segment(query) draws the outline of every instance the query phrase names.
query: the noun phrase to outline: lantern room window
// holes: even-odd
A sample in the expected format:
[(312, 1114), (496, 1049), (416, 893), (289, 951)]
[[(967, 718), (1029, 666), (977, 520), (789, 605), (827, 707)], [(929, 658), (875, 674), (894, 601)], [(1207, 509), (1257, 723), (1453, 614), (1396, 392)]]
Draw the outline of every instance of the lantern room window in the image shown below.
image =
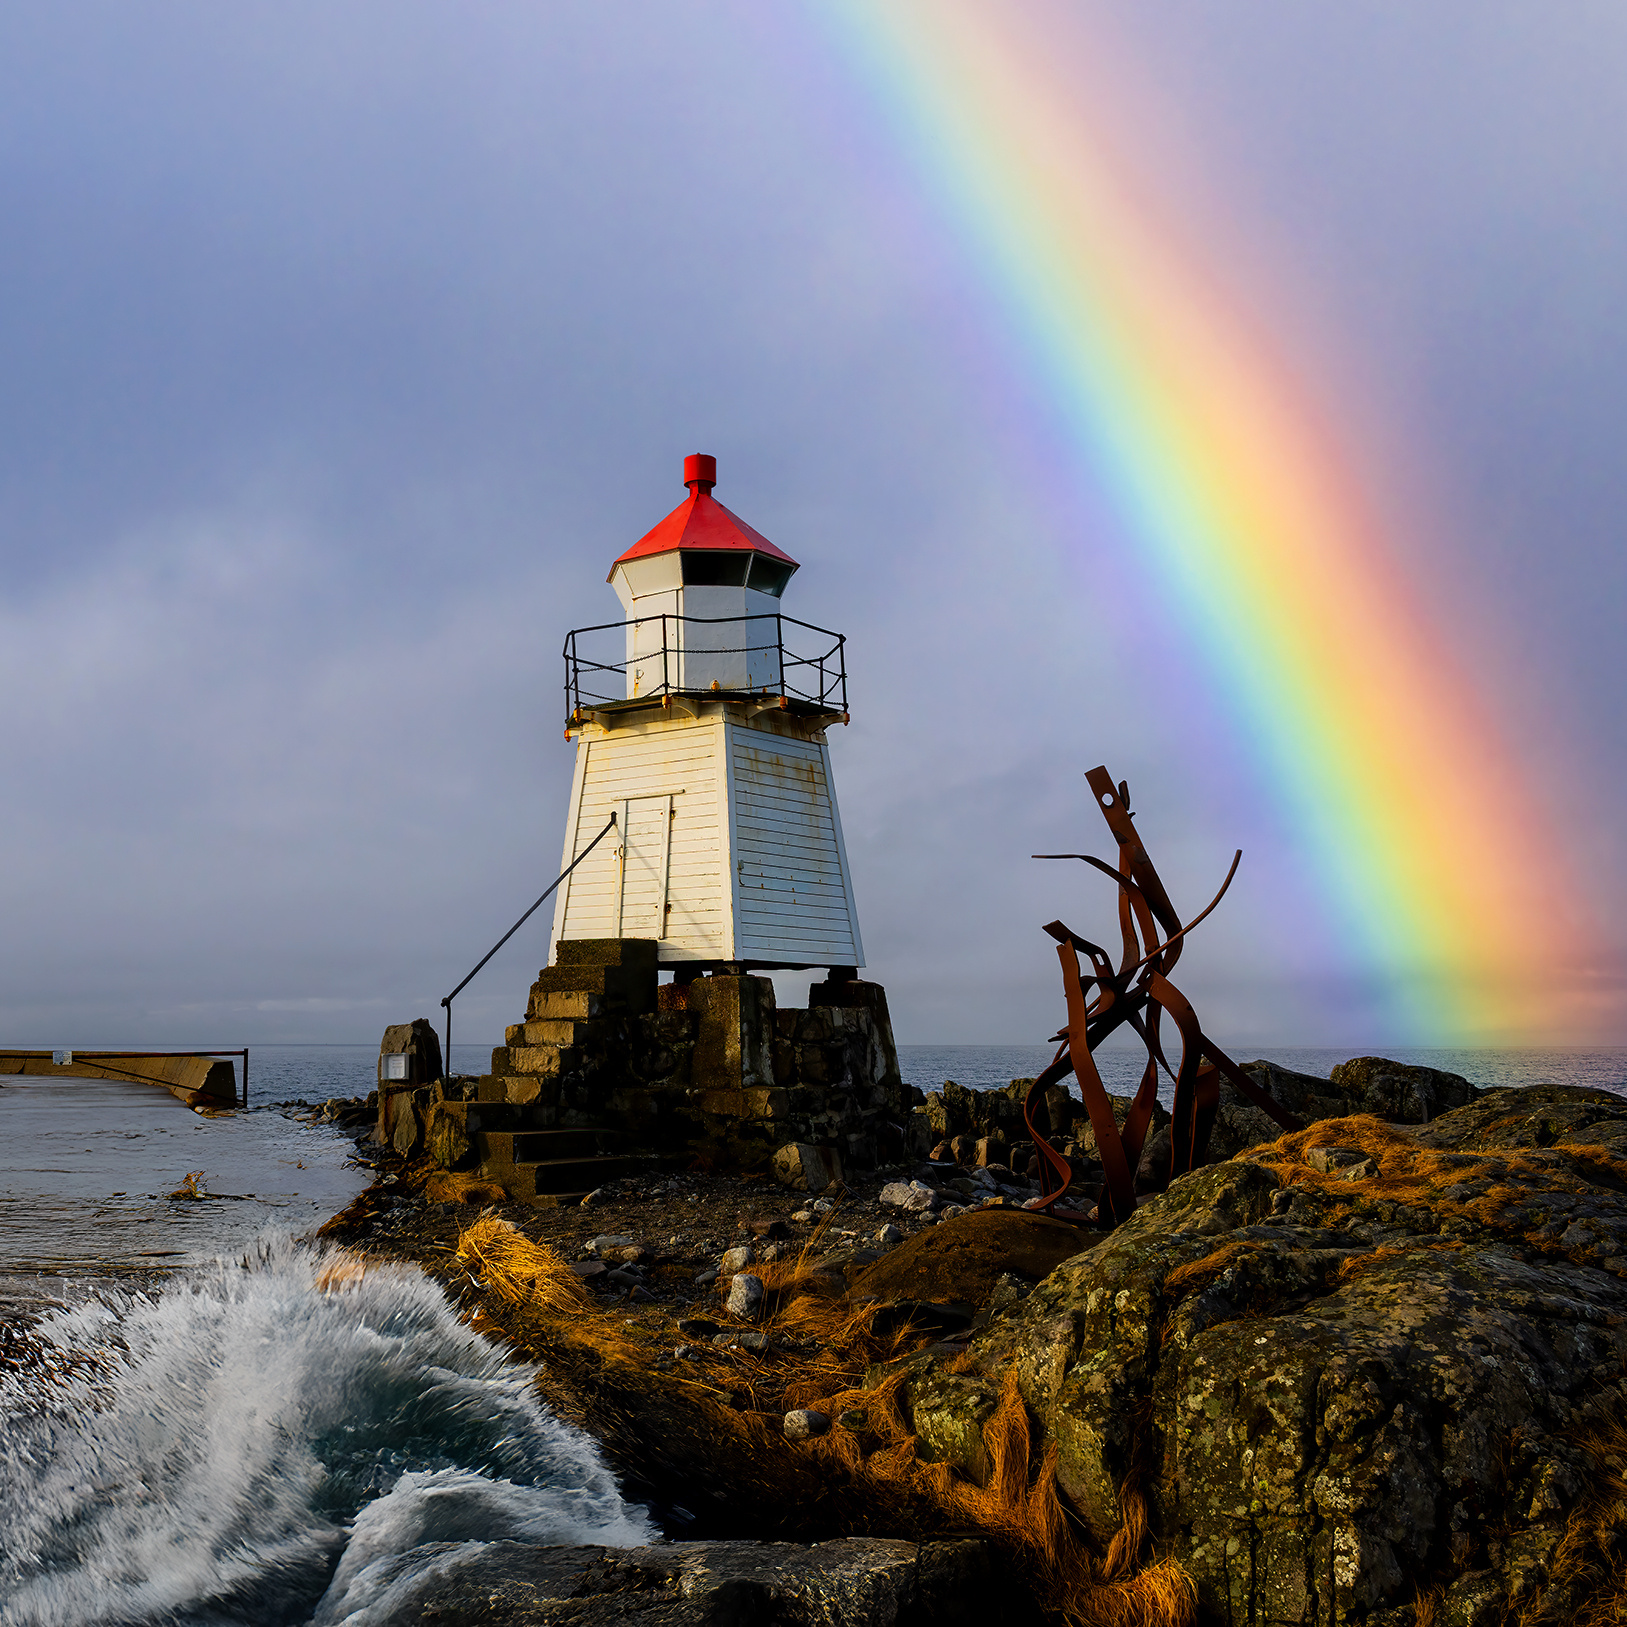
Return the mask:
[(684, 585), (744, 587), (751, 554), (745, 551), (707, 551), (686, 549), (681, 554)]
[(761, 554), (753, 554), (747, 585), (753, 590), (777, 598), (781, 596), (792, 574), (794, 567)]

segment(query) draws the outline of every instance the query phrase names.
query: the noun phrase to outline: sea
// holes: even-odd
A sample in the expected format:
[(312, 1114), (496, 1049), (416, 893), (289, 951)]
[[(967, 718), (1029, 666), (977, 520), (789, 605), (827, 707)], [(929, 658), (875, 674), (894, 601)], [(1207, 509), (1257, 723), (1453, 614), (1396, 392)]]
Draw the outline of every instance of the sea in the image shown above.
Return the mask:
[[(1595, 1087), (1627, 1093), (1627, 1047), (1522, 1049), (1387, 1048), (1381, 1054), (1390, 1059), (1455, 1073), (1482, 1088), (1526, 1086), (1545, 1083)], [(1013, 1080), (1036, 1077), (1055, 1057), (1057, 1046), (943, 1046), (907, 1045), (898, 1047), (903, 1080), (925, 1090), (938, 1089), (947, 1079), (977, 1089), (1001, 1088)], [(1133, 1092), (1140, 1080), (1147, 1053), (1138, 1043), (1110, 1045), (1093, 1054), (1105, 1086), (1112, 1093)], [(1345, 1049), (1275, 1047), (1259, 1055), (1293, 1071), (1326, 1079), (1337, 1065), (1359, 1054)], [(1161, 1082), (1161, 1098), (1167, 1108), (1173, 1091), (1167, 1078)], [(1255, 1054), (1233, 1051), (1233, 1059), (1241, 1064), (1256, 1060)]]
[[(425, 1575), (449, 1571), (493, 1539), (628, 1546), (661, 1539), (651, 1513), (624, 1497), (595, 1440), (539, 1403), (527, 1367), (460, 1322), (433, 1281), (405, 1265), (356, 1270), (313, 1233), (373, 1180), (351, 1138), (307, 1109), (375, 1088), (376, 1046), (251, 1047), (248, 1108), (200, 1115), (155, 1086), (112, 1080), (0, 1077), (0, 1627), (384, 1627)], [(1627, 1048), (1601, 1050), (1387, 1051), (1391, 1057), (1457, 1072), (1479, 1085), (1580, 1084), (1627, 1092)], [(982, 1089), (1037, 1075), (1054, 1054), (1048, 1046), (901, 1046), (903, 1078), (926, 1091), (948, 1081)], [(1323, 1077), (1347, 1052), (1279, 1047), (1272, 1061)], [(1133, 1089), (1142, 1064), (1130, 1047), (1098, 1057), (1109, 1090)], [(476, 1074), (490, 1066), (485, 1047), (457, 1046), (453, 1069)]]

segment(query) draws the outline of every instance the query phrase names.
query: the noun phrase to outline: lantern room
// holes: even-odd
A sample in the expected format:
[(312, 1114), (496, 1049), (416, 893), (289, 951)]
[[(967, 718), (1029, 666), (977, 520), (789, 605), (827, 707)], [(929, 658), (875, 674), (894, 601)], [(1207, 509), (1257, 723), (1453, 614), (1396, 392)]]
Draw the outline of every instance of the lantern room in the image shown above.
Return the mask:
[(772, 689), (777, 678), (780, 600), (797, 562), (711, 496), (717, 480), (716, 457), (696, 454), (685, 459), (684, 481), (691, 495), (615, 561), (608, 579), (629, 618), (626, 628), (626, 696), (630, 698), (663, 690)]
[[(554, 940), (654, 937), (661, 966), (858, 967), (863, 958), (825, 731), (848, 718), (843, 638), (784, 615), (780, 602), (798, 562), (714, 499), (716, 459), (696, 454), (685, 461), (689, 498), (615, 561), (608, 578), (627, 614), (627, 621), (571, 631), (566, 640), (567, 739), (577, 743), (577, 758), (562, 869), (575, 865), (557, 893)], [(593, 846), (613, 818), (616, 835)]]

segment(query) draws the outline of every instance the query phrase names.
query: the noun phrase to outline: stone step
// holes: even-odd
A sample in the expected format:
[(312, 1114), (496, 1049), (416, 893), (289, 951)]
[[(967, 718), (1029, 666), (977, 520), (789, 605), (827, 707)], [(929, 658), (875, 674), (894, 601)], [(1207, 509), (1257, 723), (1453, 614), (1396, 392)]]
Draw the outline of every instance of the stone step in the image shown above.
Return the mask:
[(545, 1017), (530, 1020), (509, 1029), (505, 1035), (509, 1046), (532, 1046), (551, 1045), (560, 1047), (596, 1043), (607, 1037), (613, 1025), (602, 1020)]
[(560, 1086), (557, 1077), (501, 1072), (481, 1077), (477, 1087), (477, 1100), (483, 1104), (503, 1104), (522, 1109), (554, 1109), (559, 1102)]
[[(605, 1001), (601, 993), (587, 991), (558, 991), (544, 994), (533, 993), (530, 1004), (532, 1019), (545, 1020), (587, 1021), (600, 1018)], [(511, 1044), (526, 1024), (517, 1024), (508, 1029), (506, 1037)]]
[(616, 1156), (625, 1144), (626, 1136), (622, 1132), (598, 1128), (539, 1129), (518, 1128), (502, 1130), (481, 1131), (473, 1139), (482, 1163), (513, 1165)]
[(524, 1202), (543, 1200), (562, 1201), (567, 1198), (580, 1196), (630, 1171), (638, 1161), (620, 1156), (600, 1156), (505, 1163), (494, 1162), (481, 1165), (481, 1173), (504, 1186), (513, 1200)]
[(555, 944), (555, 964), (559, 967), (639, 967), (653, 972), (657, 969), (658, 944), (655, 939), (615, 938), (605, 939), (561, 940)]
[(583, 1060), (580, 1048), (545, 1043), (533, 1045), (495, 1047), (492, 1053), (492, 1075), (521, 1074), (551, 1077), (579, 1066)]
[(566, 993), (597, 995), (601, 997), (601, 1011), (605, 1014), (637, 1015), (655, 1009), (657, 1002), (657, 971), (653, 962), (647, 967), (625, 967), (614, 965), (570, 964), (543, 969), (533, 987), (528, 1017), (541, 1018), (538, 1001), (547, 995)]

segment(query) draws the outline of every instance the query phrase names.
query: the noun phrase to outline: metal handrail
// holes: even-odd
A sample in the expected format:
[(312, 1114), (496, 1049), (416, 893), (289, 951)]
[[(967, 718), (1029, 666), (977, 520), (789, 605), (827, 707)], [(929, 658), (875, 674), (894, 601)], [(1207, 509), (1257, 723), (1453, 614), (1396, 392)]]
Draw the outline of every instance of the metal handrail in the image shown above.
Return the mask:
[(617, 816), (612, 812), (605, 826), (561, 874), (498, 941), (462, 981), (440, 1002), (445, 1010), (446, 1051), (443, 1060), (443, 1076), (450, 1079), (452, 1075), (451, 1042), (451, 1005), (455, 998), (537, 909), (617, 824)]
[[(688, 686), (673, 682), (670, 656), (697, 658), (776, 653), (779, 680), (777, 687), (750, 683), (721, 686), (722, 694), (775, 694), (846, 714), (848, 709), (845, 664), (845, 636), (775, 612), (713, 619), (663, 613), (569, 631), (563, 648), (567, 718), (575, 718), (584, 705), (584, 679), (588, 679), (587, 703), (603, 704), (681, 693), (719, 693), (708, 686)], [(615, 662), (582, 653), (577, 640), (596, 634), (625, 633), (628, 629), (655, 625), (661, 623), (661, 644)], [(712, 626), (773, 622), (773, 639), (754, 643), (748, 630), (745, 644), (690, 649), (683, 639), (683, 625)], [(631, 663), (654, 662), (658, 657), (661, 663), (661, 681), (636, 696), (600, 693), (593, 685), (594, 674), (614, 674), (624, 681)], [(786, 650), (785, 634), (787, 626), (833, 641), (818, 654), (805, 655)]]

